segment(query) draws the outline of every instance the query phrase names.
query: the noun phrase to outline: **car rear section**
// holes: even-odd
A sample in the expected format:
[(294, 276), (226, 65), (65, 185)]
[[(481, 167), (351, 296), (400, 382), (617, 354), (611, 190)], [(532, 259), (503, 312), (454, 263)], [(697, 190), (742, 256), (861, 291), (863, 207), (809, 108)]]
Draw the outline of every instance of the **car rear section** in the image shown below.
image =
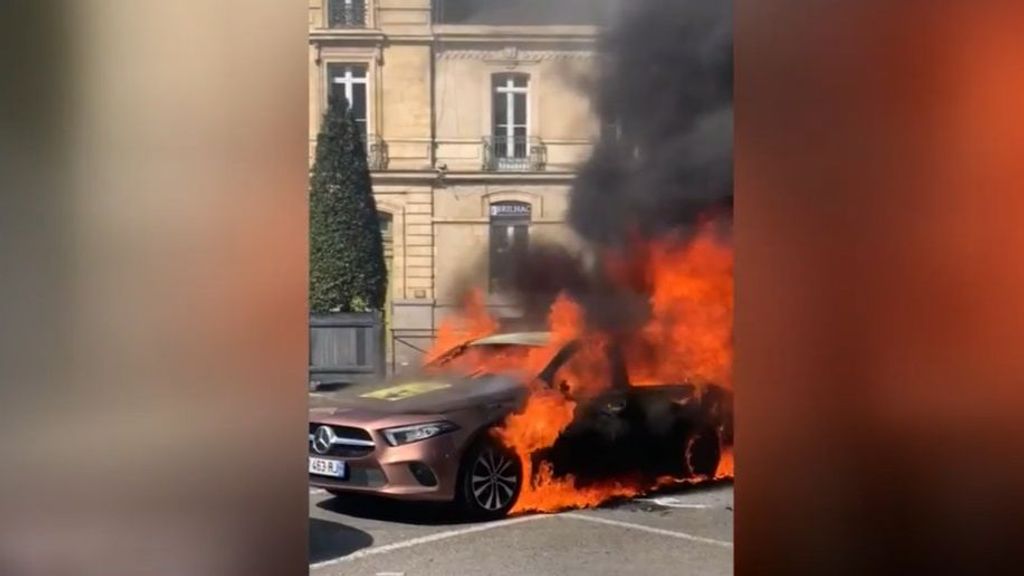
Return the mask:
[(632, 474), (646, 476), (652, 481), (664, 476), (679, 478), (713, 475), (719, 459), (726, 426), (731, 427), (724, 419), (731, 411), (731, 393), (717, 386), (707, 386), (701, 391), (691, 385), (656, 385), (615, 389), (578, 404), (572, 423), (565, 429), (553, 446), (534, 455), (536, 459), (551, 461), (556, 476), (572, 475), (579, 485)]

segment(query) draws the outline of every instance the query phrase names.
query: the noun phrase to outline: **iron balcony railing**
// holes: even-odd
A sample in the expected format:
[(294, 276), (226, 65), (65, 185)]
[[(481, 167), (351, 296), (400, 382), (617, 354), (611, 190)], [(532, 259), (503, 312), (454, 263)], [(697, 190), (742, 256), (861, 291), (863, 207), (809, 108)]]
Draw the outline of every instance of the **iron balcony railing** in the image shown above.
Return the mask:
[(537, 138), (522, 136), (490, 136), (483, 139), (483, 171), (516, 171), (520, 172), (535, 171), (544, 171), (547, 161), (547, 153), (546, 146)]
[(364, 27), (367, 25), (365, 0), (328, 0), (328, 26), (332, 28), (355, 28)]
[(379, 136), (371, 134), (366, 137), (366, 149), (369, 169), (372, 171), (381, 171), (387, 169), (389, 159), (387, 145), (385, 141)]

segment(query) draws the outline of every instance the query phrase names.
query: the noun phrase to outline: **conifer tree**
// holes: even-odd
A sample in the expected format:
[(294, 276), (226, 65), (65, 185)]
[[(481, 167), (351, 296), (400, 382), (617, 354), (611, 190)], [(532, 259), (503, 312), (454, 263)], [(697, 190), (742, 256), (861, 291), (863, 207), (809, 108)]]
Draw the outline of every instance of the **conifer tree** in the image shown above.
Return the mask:
[(381, 310), (385, 301), (387, 278), (382, 237), (364, 145), (355, 118), (343, 97), (335, 96), (330, 99), (317, 139), (315, 159), (310, 178), (310, 311), (315, 313)]

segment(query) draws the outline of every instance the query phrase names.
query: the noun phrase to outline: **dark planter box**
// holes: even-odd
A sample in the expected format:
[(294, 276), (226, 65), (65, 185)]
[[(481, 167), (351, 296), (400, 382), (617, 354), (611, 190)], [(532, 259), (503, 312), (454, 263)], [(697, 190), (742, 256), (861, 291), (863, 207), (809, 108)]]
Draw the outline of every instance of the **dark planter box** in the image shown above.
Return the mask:
[(386, 369), (383, 317), (380, 312), (336, 313), (310, 316), (310, 332), (309, 375), (311, 389), (336, 387), (358, 382), (384, 378)]

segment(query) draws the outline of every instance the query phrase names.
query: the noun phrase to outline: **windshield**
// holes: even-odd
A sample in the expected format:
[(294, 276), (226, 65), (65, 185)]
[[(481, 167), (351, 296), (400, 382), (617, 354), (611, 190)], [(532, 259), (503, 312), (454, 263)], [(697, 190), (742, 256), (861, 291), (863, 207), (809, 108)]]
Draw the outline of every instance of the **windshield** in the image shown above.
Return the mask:
[(426, 370), (436, 370), (451, 371), (470, 376), (488, 373), (524, 372), (532, 376), (538, 374), (551, 360), (557, 350), (554, 346), (541, 346), (517, 344), (469, 344), (458, 347), (425, 366)]

